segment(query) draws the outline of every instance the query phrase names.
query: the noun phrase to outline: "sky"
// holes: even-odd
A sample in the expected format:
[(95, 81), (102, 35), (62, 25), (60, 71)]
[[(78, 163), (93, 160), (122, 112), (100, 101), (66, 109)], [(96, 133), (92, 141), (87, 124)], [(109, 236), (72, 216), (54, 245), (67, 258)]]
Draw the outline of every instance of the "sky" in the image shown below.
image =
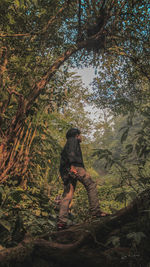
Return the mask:
[(90, 90), (90, 84), (92, 81), (95, 75), (94, 72), (95, 72), (94, 68), (90, 67), (89, 68), (77, 69), (76, 70), (77, 74), (81, 76), (82, 80), (86, 87), (87, 86), (88, 86)]
[[(92, 90), (92, 86), (90, 84), (93, 80), (93, 79), (95, 76), (95, 69), (92, 67), (88, 67), (90, 68), (76, 69), (75, 68), (76, 73), (80, 76), (81, 76), (81, 79), (85, 87), (88, 87), (89, 92), (93, 91)], [(99, 116), (102, 114), (101, 110), (95, 107), (93, 106), (95, 105), (90, 106), (92, 105), (87, 105), (86, 108), (87, 112), (91, 113), (89, 114), (93, 121), (94, 118), (94, 120), (98, 120)]]

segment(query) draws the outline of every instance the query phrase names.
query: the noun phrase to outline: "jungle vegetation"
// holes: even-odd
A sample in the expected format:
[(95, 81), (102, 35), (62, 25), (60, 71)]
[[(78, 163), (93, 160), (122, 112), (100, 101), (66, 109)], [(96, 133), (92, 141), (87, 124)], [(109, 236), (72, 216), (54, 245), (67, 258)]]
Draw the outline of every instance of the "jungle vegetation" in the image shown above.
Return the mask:
[[(60, 0), (1, 0), (0, 7), (0, 266), (56, 266), (74, 266), (78, 265), (95, 266), (149, 266), (150, 262), (149, 251), (150, 225), (149, 221), (150, 211), (150, 89), (149, 17), (150, 9), (148, 0), (110, 0)], [(110, 213), (110, 217), (93, 222), (88, 210), (88, 203), (86, 193), (82, 187), (78, 185), (72, 206), (69, 222), (76, 224), (63, 233), (57, 233), (56, 228), (58, 210), (57, 197), (61, 196), (63, 188), (59, 172), (60, 153), (65, 142), (65, 134), (72, 126), (80, 128), (84, 138), (82, 148), (86, 168), (97, 183), (101, 206), (103, 210)], [(89, 90), (83, 83), (76, 70), (84, 67), (95, 68), (95, 75)], [(97, 107), (96, 120), (87, 111), (88, 106)]]

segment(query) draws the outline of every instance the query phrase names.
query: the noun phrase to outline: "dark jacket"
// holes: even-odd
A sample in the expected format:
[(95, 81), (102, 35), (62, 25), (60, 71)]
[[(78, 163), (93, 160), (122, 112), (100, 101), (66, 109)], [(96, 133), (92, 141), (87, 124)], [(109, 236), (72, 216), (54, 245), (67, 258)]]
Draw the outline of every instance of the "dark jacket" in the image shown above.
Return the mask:
[(63, 175), (67, 172), (69, 171), (71, 165), (75, 166), (82, 167), (84, 168), (83, 157), (82, 158), (82, 153), (80, 145), (80, 143), (75, 137), (71, 137), (69, 138), (68, 138), (66, 143), (61, 154), (60, 167), (60, 174)]

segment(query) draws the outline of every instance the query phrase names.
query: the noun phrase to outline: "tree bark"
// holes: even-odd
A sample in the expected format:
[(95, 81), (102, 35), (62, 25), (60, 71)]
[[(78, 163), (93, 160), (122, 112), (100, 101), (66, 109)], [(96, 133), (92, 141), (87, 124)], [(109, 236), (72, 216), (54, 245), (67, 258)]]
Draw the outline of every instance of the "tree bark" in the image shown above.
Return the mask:
[[(4, 249), (0, 251), (0, 266), (9, 266), (14, 267), (26, 266), (26, 265), (34, 267), (43, 266), (55, 266), (59, 267), (80, 266), (84, 265), (90, 267), (107, 266), (146, 266), (149, 259), (147, 255), (147, 250), (145, 246), (150, 238), (149, 232), (145, 232), (146, 236), (141, 246), (137, 246), (134, 252), (130, 242), (116, 247), (108, 245), (107, 243), (110, 238), (115, 235), (119, 235), (120, 231), (124, 232), (126, 228), (132, 225), (132, 229), (129, 228), (127, 233), (134, 232), (138, 232), (137, 225), (137, 221), (143, 220), (143, 212), (149, 208), (150, 196), (150, 190), (146, 190), (127, 207), (117, 212), (116, 214), (93, 221), (89, 223), (80, 224), (73, 226), (66, 230), (51, 233), (51, 237), (46, 235), (40, 238), (35, 239), (30, 236), (26, 236), (24, 240), (15, 247)], [(138, 255), (140, 257), (140, 261), (138, 265), (137, 260)], [(141, 228), (140, 232), (147, 231)], [(50, 237), (52, 241), (48, 241)], [(132, 263), (132, 265), (128, 265), (128, 263)], [(42, 261), (41, 265), (38, 264)], [(142, 248), (144, 245), (144, 251)], [(141, 265), (141, 259), (143, 265)]]

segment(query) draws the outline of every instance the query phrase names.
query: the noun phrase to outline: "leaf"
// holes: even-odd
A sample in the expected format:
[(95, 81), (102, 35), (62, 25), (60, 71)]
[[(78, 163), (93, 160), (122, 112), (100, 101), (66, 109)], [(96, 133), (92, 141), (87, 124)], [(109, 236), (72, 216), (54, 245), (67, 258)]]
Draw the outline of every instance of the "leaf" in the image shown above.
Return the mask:
[(132, 153), (133, 149), (133, 145), (132, 144), (128, 144), (126, 147), (127, 151), (127, 155), (128, 154)]
[(137, 195), (135, 191), (132, 191), (128, 193), (128, 197), (129, 195), (132, 200), (136, 198)]
[(142, 232), (134, 232), (127, 234), (127, 236), (128, 239), (133, 239), (137, 245), (139, 245), (141, 241), (141, 239), (146, 237), (146, 235)]
[(36, 7), (38, 4), (38, 0), (32, 0), (32, 1)]
[(148, 184), (149, 184), (150, 180), (149, 182), (149, 177), (141, 177), (137, 180), (141, 183), (145, 185)]
[(47, 217), (48, 217), (48, 212), (42, 211), (41, 214), (42, 216)]
[(35, 209), (37, 210), (34, 210), (34, 212), (36, 216), (40, 216), (41, 212), (39, 209)]
[(128, 126), (124, 126), (120, 128), (119, 131), (119, 132), (126, 128)]
[(138, 156), (140, 152), (140, 150), (141, 148), (139, 144), (138, 143), (135, 145), (135, 149)]
[(122, 192), (116, 196), (115, 200), (120, 202), (124, 202), (122, 201), (126, 200), (126, 193), (124, 192)]
[(120, 237), (116, 236), (113, 236), (107, 241), (106, 246), (110, 244), (113, 244), (114, 247), (116, 247), (120, 246)]
[(11, 228), (11, 226), (9, 222), (5, 220), (1, 219), (0, 220), (0, 225), (1, 225), (7, 230), (10, 232)]
[(20, 1), (19, 0), (15, 0), (15, 4), (18, 9), (20, 6)]
[(146, 156), (147, 152), (147, 145), (143, 146), (142, 145), (141, 150), (139, 156), (140, 157), (144, 156), (142, 155)]
[(24, 190), (20, 188), (21, 189), (18, 189), (14, 191), (12, 191), (10, 195), (11, 195), (12, 199), (16, 201), (18, 204), (22, 199), (22, 194), (24, 194)]
[(127, 128), (124, 132), (121, 138), (121, 143), (123, 143), (127, 138), (129, 130), (129, 128)]
[(12, 15), (8, 14), (9, 23), (12, 24), (16, 23), (15, 22), (14, 17)]
[(0, 210), (0, 216), (1, 218), (4, 214), (4, 212), (1, 208)]
[(56, 226), (56, 222), (49, 220), (48, 219), (49, 224), (53, 226), (54, 228)]

